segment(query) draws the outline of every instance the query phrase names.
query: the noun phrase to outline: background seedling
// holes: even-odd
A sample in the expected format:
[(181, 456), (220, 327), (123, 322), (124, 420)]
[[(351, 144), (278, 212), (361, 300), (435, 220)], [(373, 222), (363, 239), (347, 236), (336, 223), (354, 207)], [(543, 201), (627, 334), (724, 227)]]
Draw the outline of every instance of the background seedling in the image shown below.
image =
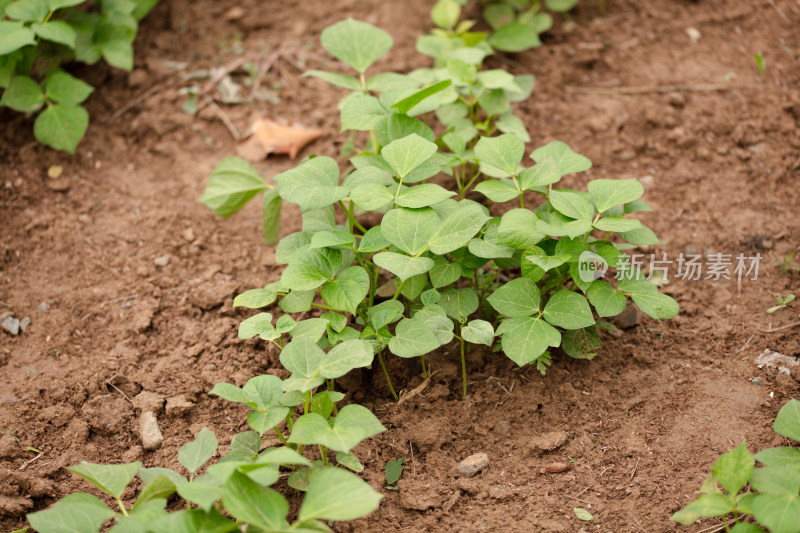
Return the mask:
[(386, 462), (385, 473), (387, 488), (393, 490), (397, 490), (396, 484), (403, 472), (403, 468), (404, 458)]
[(781, 309), (786, 309), (795, 313), (800, 314), (800, 311), (790, 307), (786, 306), (795, 299), (795, 294), (789, 294), (785, 297), (778, 295), (776, 298), (778, 305), (772, 306), (765, 311), (768, 313), (773, 313)]

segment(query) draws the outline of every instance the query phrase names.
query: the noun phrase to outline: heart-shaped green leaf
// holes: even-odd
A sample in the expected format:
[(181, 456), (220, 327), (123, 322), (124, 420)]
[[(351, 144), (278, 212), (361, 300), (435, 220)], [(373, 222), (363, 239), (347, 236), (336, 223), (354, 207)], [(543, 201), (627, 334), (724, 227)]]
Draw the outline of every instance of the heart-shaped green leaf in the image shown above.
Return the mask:
[(432, 269), (434, 265), (434, 261), (426, 257), (410, 257), (406, 255), (390, 252), (382, 252), (372, 257), (375, 264), (397, 276), (400, 281), (404, 281), (414, 276), (426, 273)]
[(179, 449), (178, 458), (179, 463), (188, 471), (194, 474), (215, 455), (218, 445), (217, 439), (213, 432), (206, 428), (202, 428), (195, 440), (186, 444)]
[(526, 278), (519, 278), (510, 281), (499, 288), (486, 299), (498, 313), (510, 317), (523, 317), (532, 315), (540, 311), (540, 293), (538, 288), (534, 282)]
[(381, 155), (391, 167), (397, 176), (402, 179), (430, 158), (437, 150), (437, 146), (433, 143), (416, 134), (412, 134), (408, 136), (394, 141), (381, 149)]
[[(531, 158), (538, 164), (543, 164), (546, 160), (550, 159), (555, 166), (562, 177), (569, 174), (586, 171), (592, 166), (591, 161), (587, 158), (573, 151), (567, 144), (560, 141), (552, 141), (546, 145), (535, 150), (531, 154)], [(598, 208), (599, 212), (605, 211)], [(603, 180), (594, 180), (594, 182), (599, 181)]]
[(461, 328), (461, 335), (464, 340), (476, 344), (483, 344), (488, 346), (492, 345), (495, 334), (494, 329), (490, 323), (483, 320), (473, 320)]
[(243, 159), (236, 157), (229, 157), (224, 159), (216, 166), (212, 172), (205, 190), (200, 201), (223, 218), (227, 218), (239, 210), (260, 191), (264, 190), (266, 186), (263, 180), (255, 169)]
[(586, 298), (575, 292), (566, 290), (561, 290), (553, 295), (546, 304), (543, 316), (549, 323), (567, 329), (578, 329), (590, 326), (595, 323), (592, 313)]
[(494, 177), (509, 177), (517, 174), (517, 170), (524, 154), (524, 144), (517, 136), (509, 134), (504, 134), (497, 137), (481, 137), (475, 146), (474, 150), (481, 164), (489, 165), (502, 172), (502, 174)]
[(301, 521), (316, 519), (342, 521), (352, 520), (367, 515), (376, 509), (383, 496), (375, 491), (371, 486), (356, 475), (340, 469), (323, 469), (315, 474), (311, 479), (298, 518)]
[(495, 334), (502, 335), (502, 349), (509, 358), (521, 367), (536, 360), (550, 347), (557, 347), (561, 341), (561, 334), (549, 324), (540, 318), (530, 317), (505, 318)]
[(461, 202), (457, 210), (442, 221), (435, 234), (430, 241), (430, 250), (434, 253), (440, 255), (446, 254), (465, 246), (476, 234), (490, 217), (484, 213), (482, 206), (473, 202)]
[(362, 266), (352, 266), (346, 269), (333, 280), (327, 282), (320, 287), (320, 293), (327, 305), (336, 310), (345, 311), (351, 313), (355, 313), (358, 306), (369, 292), (370, 284), (369, 276)]
[(330, 426), (327, 420), (317, 413), (310, 413), (302, 416), (295, 421), (289, 441), (291, 443), (308, 445), (313, 444), (320, 444), (336, 451), (348, 452), (363, 440), (379, 433), (386, 429), (372, 413), (365, 407), (355, 404), (350, 404), (341, 409), (334, 422), (333, 427)]
[(438, 339), (423, 320), (405, 318), (399, 322), (395, 331), (395, 335), (389, 343), (389, 350), (394, 354), (400, 357), (409, 358), (416, 357), (427, 354), (440, 346)]
[(391, 49), (393, 41), (390, 35), (379, 28), (363, 22), (351, 19), (347, 19), (325, 29), (321, 36), (322, 46), (335, 57), (347, 64), (360, 73), (364, 73), (369, 66)]
[(289, 202), (298, 204), (303, 212), (326, 207), (333, 204), (347, 196), (347, 189), (338, 186), (339, 178), (339, 171), (337, 163), (331, 157), (316, 157), (305, 162), (295, 168), (277, 175), (272, 179), (279, 184), (280, 197)]
[(632, 202), (640, 198), (644, 192), (644, 188), (638, 180), (634, 179), (597, 179), (589, 182), (588, 189), (591, 199), (597, 210), (600, 213), (617, 206)]

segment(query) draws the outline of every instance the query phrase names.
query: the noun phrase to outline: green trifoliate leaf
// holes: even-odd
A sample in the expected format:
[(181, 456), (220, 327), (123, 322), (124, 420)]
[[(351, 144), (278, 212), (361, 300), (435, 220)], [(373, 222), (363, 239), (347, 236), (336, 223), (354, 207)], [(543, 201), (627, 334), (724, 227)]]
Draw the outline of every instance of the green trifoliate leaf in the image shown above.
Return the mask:
[(311, 249), (337, 246), (349, 247), (355, 243), (355, 235), (345, 231), (333, 230), (335, 231), (319, 231), (314, 233), (311, 240), (310, 247)]
[(385, 116), (375, 127), (375, 132), (379, 142), (384, 146), (389, 144), (394, 141), (408, 136), (412, 134), (416, 134), (431, 142), (435, 142), (435, 135), (431, 128), (418, 119), (399, 113), (392, 113)]
[(249, 290), (235, 297), (233, 303), (233, 307), (243, 307), (251, 309), (256, 309), (268, 306), (274, 302), (278, 295), (278, 288), (273, 283), (263, 288)]
[(447, 190), (438, 185), (432, 184), (423, 184), (411, 187), (402, 191), (394, 202), (399, 206), (409, 208), (421, 208), (431, 206), (441, 202), (455, 195), (455, 193)]
[(659, 244), (660, 241), (651, 229), (641, 224), (640, 228), (629, 231), (620, 232), (619, 235), (625, 240), (636, 245), (650, 245)]
[(361, 186), (351, 191), (349, 195), (352, 201), (361, 209), (365, 211), (376, 211), (381, 210), (392, 203), (394, 199), (394, 194), (398, 186), (391, 187), (374, 183), (369, 183)]
[(495, 121), (495, 125), (499, 131), (513, 135), (520, 139), (523, 142), (527, 143), (531, 141), (530, 136), (522, 120), (511, 112), (507, 112), (502, 115)]
[(219, 215), (226, 218), (238, 211), (251, 199), (266, 187), (264, 181), (253, 167), (243, 159), (236, 157), (229, 157), (224, 159), (216, 166), (212, 172), (205, 190), (200, 201)]
[(782, 468), (784, 467), (793, 470), (800, 470), (800, 449), (789, 447), (776, 447), (763, 450), (755, 455), (756, 460), (768, 467)]
[(393, 323), (401, 318), (405, 309), (403, 304), (397, 300), (387, 300), (372, 307), (367, 310), (367, 318), (376, 330)]
[(434, 261), (426, 257), (410, 257), (406, 255), (390, 252), (381, 252), (373, 257), (374, 263), (384, 269), (387, 270), (399, 278), (401, 282), (418, 275), (423, 274), (431, 270), (434, 265)]
[(242, 389), (259, 410), (265, 410), (279, 404), (282, 393), (281, 379), (275, 376), (269, 375), (261, 375), (250, 379)]
[(381, 250), (391, 245), (391, 242), (383, 236), (382, 230), (380, 226), (376, 226), (369, 229), (360, 240), (358, 249), (359, 253), (368, 253)]
[(275, 329), (271, 322), (272, 322), (272, 315), (269, 313), (260, 313), (242, 321), (239, 326), (238, 335), (240, 339), (249, 339), (259, 335), (273, 331)]
[(461, 11), (461, 5), (455, 0), (438, 0), (431, 11), (431, 19), (439, 28), (449, 29), (454, 27), (458, 22)]
[(506, 52), (518, 52), (540, 46), (541, 42), (537, 33), (528, 25), (518, 22), (512, 22), (501, 27), (494, 32), (490, 38), (490, 44), (497, 49)]
[(425, 307), (432, 304), (437, 304), (441, 298), (441, 293), (435, 289), (430, 289), (423, 292), (420, 296), (420, 300)]
[(638, 219), (630, 219), (619, 217), (603, 217), (593, 224), (595, 228), (602, 231), (625, 232), (639, 229), (642, 225)]
[(429, 274), (433, 287), (437, 289), (451, 284), (458, 280), (462, 274), (462, 269), (460, 264), (449, 261), (446, 257), (440, 256), (433, 257), (434, 265)]
[(510, 281), (496, 290), (487, 300), (498, 313), (510, 317), (524, 317), (539, 312), (540, 308), (540, 295), (539, 290), (535, 283), (529, 279), (525, 278), (519, 278)]
[(389, 350), (394, 354), (400, 357), (409, 358), (416, 357), (427, 354), (440, 346), (438, 339), (427, 325), (421, 320), (405, 318), (399, 322), (395, 331), (395, 337), (392, 338), (389, 344)]
[(492, 243), (484, 239), (473, 239), (468, 243), (468, 248), (471, 253), (479, 257), (492, 259), (495, 258), (509, 258), (513, 257), (515, 250), (509, 247)]
[(5, 10), (5, 15), (10, 19), (28, 22), (42, 22), (46, 17), (50, 9), (47, 0), (18, 0), (7, 6)]
[(597, 179), (589, 182), (588, 189), (591, 199), (599, 213), (617, 206), (638, 200), (644, 193), (644, 188), (638, 180), (634, 179)]
[(133, 55), (132, 40), (125, 38), (112, 38), (114, 39), (96, 41), (96, 44), (99, 48), (102, 56), (106, 61), (110, 65), (127, 71), (131, 71), (133, 67)]
[(504, 134), (498, 137), (481, 137), (474, 149), (482, 165), (488, 165), (500, 171), (502, 174), (495, 177), (508, 177), (516, 174), (519, 165), (524, 154), (524, 143), (516, 136), (509, 134)]
[(581, 359), (591, 359), (595, 357), (594, 350), (599, 349), (602, 345), (599, 335), (594, 326), (575, 330), (566, 330), (562, 336), (562, 349), (571, 357)]
[(509, 211), (504, 214), (501, 220), (498, 230), (498, 244), (505, 245), (517, 249), (529, 249), (547, 236), (539, 230), (538, 226), (540, 222), (535, 213), (527, 209), (517, 208)]
[(144, 504), (155, 499), (165, 499), (176, 492), (176, 485), (168, 476), (162, 475), (152, 480), (144, 488), (139, 494), (133, 508), (134, 512), (141, 510)]
[(360, 73), (364, 73), (369, 66), (391, 49), (393, 41), (390, 35), (379, 28), (363, 22), (351, 19), (347, 19), (325, 29), (321, 36), (321, 42), (323, 47), (336, 58), (350, 66)]
[(381, 154), (391, 167), (397, 176), (404, 179), (409, 173), (421, 165), (432, 156), (438, 150), (435, 144), (416, 134), (411, 135), (395, 141), (386, 146), (381, 150)]
[(336, 274), (342, 265), (343, 258), (340, 250), (333, 248), (322, 248), (311, 250), (301, 250), (294, 254), (289, 265), (282, 273), (281, 280), (282, 287), (289, 289), (301, 291), (312, 290), (329, 281), (333, 280)]
[(290, 331), (290, 333), (293, 339), (298, 339), (302, 337), (308, 337), (315, 343), (320, 339), (327, 329), (328, 321), (323, 318), (314, 318), (298, 321)]
[(142, 481), (145, 485), (151, 482), (160, 476), (166, 476), (177, 486), (187, 483), (187, 479), (171, 469), (154, 467), (155, 468), (141, 468), (138, 474)]
[(594, 207), (590, 201), (583, 195), (575, 191), (564, 191), (552, 190), (549, 195), (551, 205), (561, 213), (571, 218), (576, 219), (591, 220), (594, 215)]
[(549, 323), (567, 329), (578, 329), (590, 326), (595, 323), (592, 313), (586, 298), (575, 292), (566, 290), (561, 290), (553, 295), (549, 300), (545, 306), (543, 316)]
[(244, 474), (235, 470), (224, 486), (222, 497), (222, 502), (226, 510), (235, 518), (264, 530), (273, 531), (288, 529), (289, 525), (285, 519), (288, 512), (288, 503), (285, 498), (276, 491), (260, 485)]
[[(426, 109), (431, 105), (425, 106), (426, 110), (417, 108), (420, 103), (434, 95), (440, 93), (451, 86), (452, 82), (449, 78), (433, 84), (414, 93), (394, 103), (391, 107), (395, 109), (402, 114), (417, 115), (433, 109)], [(434, 109), (439, 106), (437, 104)]]
[(641, 310), (648, 315), (657, 320), (674, 318), (679, 313), (679, 305), (674, 299), (664, 294), (656, 292), (651, 294), (631, 294), (631, 298), (636, 305)]
[(777, 416), (774, 425), (775, 432), (785, 437), (792, 439), (796, 441), (800, 441), (800, 401), (791, 398), (787, 404), (782, 407)]
[(784, 467), (774, 468), (759, 468), (752, 471), (752, 474), (748, 481), (752, 490), (756, 491), (763, 494), (774, 495), (797, 495), (800, 490), (800, 477), (797, 472)]
[(461, 336), (465, 341), (477, 344), (483, 344), (488, 346), (492, 345), (495, 333), (491, 324), (483, 320), (473, 320), (461, 328)]
[(353, 94), (342, 101), (340, 105), (341, 125), (341, 131), (353, 130), (360, 131), (367, 131), (374, 130), (389, 113), (389, 112), (378, 99), (369, 95), (357, 94)]
[(475, 188), (476, 191), (481, 193), (494, 202), (502, 203), (518, 197), (521, 193), (514, 185), (513, 182), (506, 180), (485, 180), (478, 184)]
[[(558, 170), (558, 172), (562, 177), (569, 174), (585, 171), (592, 167), (591, 161), (587, 158), (573, 151), (567, 144), (560, 141), (552, 141), (546, 145), (535, 150), (531, 154), (531, 158), (539, 164), (544, 163), (547, 159), (552, 158), (553, 162)], [(598, 208), (599, 212), (605, 211)], [(594, 180), (595, 182), (604, 180)]]
[(347, 453), (363, 440), (379, 433), (386, 429), (372, 413), (365, 407), (355, 404), (351, 404), (342, 408), (331, 427), (326, 419), (316, 413), (305, 414), (295, 421), (289, 441), (291, 443), (308, 445), (313, 444), (321, 444), (336, 451)]
[(524, 255), (525, 259), (538, 266), (546, 272), (550, 270), (558, 267), (565, 263), (569, 262), (571, 258), (570, 254), (562, 254), (550, 256), (546, 254), (546, 252), (539, 247), (533, 246)]
[(74, 49), (76, 43), (77, 33), (69, 23), (57, 20), (53, 20), (43, 24), (37, 23), (32, 23), (31, 28), (35, 34), (45, 40), (61, 44)]
[(326, 282), (320, 289), (320, 293), (327, 305), (334, 309), (354, 313), (369, 291), (370, 285), (369, 276), (362, 266), (353, 266), (344, 270), (335, 280)]
[(550, 347), (557, 347), (561, 341), (561, 334), (553, 327), (542, 319), (533, 317), (518, 317), (514, 318), (508, 318), (503, 321), (497, 331), (496, 335), (502, 335), (502, 349), (509, 358), (521, 367), (536, 360)]
[(214, 504), (222, 497), (224, 487), (210, 482), (204, 477), (182, 485), (177, 490), (178, 494), (187, 501), (195, 504), (205, 511), (210, 511)]
[(140, 462), (116, 465), (106, 465), (81, 462), (81, 464), (66, 468), (70, 471), (101, 490), (115, 498), (119, 498), (132, 479), (133, 479), (143, 464)]
[(797, 533), (800, 529), (800, 497), (796, 494), (784, 494), (778, 495), (771, 494), (767, 495), (758, 495), (753, 498), (752, 507), (752, 513), (754, 518), (761, 524), (767, 527), (770, 532), (775, 533)]
[(68, 495), (46, 510), (28, 514), (26, 518), (35, 530), (42, 533), (58, 533), (66, 531), (83, 532), (98, 532), (103, 524), (116, 514), (94, 496), (82, 492)]
[(434, 254), (442, 255), (453, 251), (466, 245), (476, 234), (490, 217), (484, 213), (482, 206), (473, 202), (467, 203), (459, 203), (459, 209), (442, 221), (436, 233), (430, 241), (430, 249)]
[(323, 469), (315, 474), (311, 480), (298, 517), (301, 522), (314, 519), (342, 521), (354, 520), (370, 513), (376, 509), (383, 496), (372, 489), (370, 485), (352, 473), (339, 469)]
[(520, 187), (525, 190), (534, 190), (538, 187), (542, 187), (554, 184), (561, 180), (562, 176), (559, 170), (557, 162), (554, 157), (548, 156), (535, 165), (520, 172), (519, 177)]
[(8, 86), (3, 92), (2, 97), (0, 97), (0, 105), (8, 107), (16, 111), (27, 113), (31, 113), (41, 108), (44, 103), (44, 94), (36, 81), (27, 76), (19, 75), (12, 77)]
[(624, 309), (626, 305), (626, 299), (625, 295), (618, 292), (607, 282), (602, 280), (595, 280), (589, 287), (586, 292), (587, 297), (590, 303), (594, 306), (599, 317), (611, 317), (620, 314)]
[(3, 35), (3, 39), (0, 42), (0, 56), (4, 56), (26, 46), (36, 44), (35, 35), (31, 29), (24, 26), (22, 22), (13, 22), (0, 20), (0, 35)]
[(339, 176), (338, 164), (330, 157), (318, 157), (306, 161), (294, 169), (284, 172), (272, 179), (279, 184), (280, 195), (286, 201), (298, 204), (303, 212), (326, 207), (335, 203), (347, 195), (347, 189), (338, 186)]
[(315, 77), (326, 81), (336, 86), (353, 90), (360, 90), (361, 86), (359, 81), (355, 77), (343, 74), (318, 70), (308, 70), (301, 76), (306, 77)]
[(478, 297), (474, 290), (470, 288), (455, 289), (451, 288), (441, 291), (441, 299), (438, 303), (445, 311), (447, 315), (456, 320), (463, 322), (467, 317), (478, 309), (479, 302)]
[(188, 443), (181, 447), (178, 454), (178, 461), (188, 472), (194, 474), (215, 455), (218, 445), (217, 439), (213, 432), (204, 427), (198, 434), (194, 441)]
[(383, 237), (402, 250), (412, 255), (417, 255), (427, 247), (441, 226), (441, 220), (433, 209), (427, 207), (422, 209), (395, 208), (385, 214), (381, 223), (381, 230)]
[(353, 452), (346, 453), (338, 452), (336, 454), (336, 459), (337, 463), (353, 471), (358, 473), (363, 471), (364, 467), (358, 459)]

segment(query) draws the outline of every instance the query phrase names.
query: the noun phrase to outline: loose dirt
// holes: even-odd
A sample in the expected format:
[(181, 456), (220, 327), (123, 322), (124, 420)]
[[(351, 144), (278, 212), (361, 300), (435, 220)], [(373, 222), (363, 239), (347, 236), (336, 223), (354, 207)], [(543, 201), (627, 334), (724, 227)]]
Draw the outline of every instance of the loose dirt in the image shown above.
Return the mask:
[[(388, 399), (381, 375), (360, 374), (342, 382), (349, 396), (371, 407), (390, 430), (358, 447), (368, 481), (387, 496), (376, 513), (355, 523), (335, 525), (336, 531), (680, 531), (668, 516), (690, 502), (716, 458), (745, 438), (753, 451), (783, 442), (770, 428), (779, 408), (799, 391), (796, 379), (752, 364), (765, 347), (789, 356), (800, 356), (800, 330), (792, 313), (765, 314), (777, 295), (800, 291), (800, 272), (782, 275), (776, 263), (800, 246), (800, 182), (799, 5), (791, 0), (610, 2), (605, 16), (588, 0), (566, 21), (561, 18), (540, 49), (489, 60), (491, 64), (537, 76), (537, 88), (521, 110), (536, 147), (558, 138), (593, 160), (593, 169), (566, 182), (581, 189), (591, 177), (643, 178), (653, 211), (641, 217), (664, 242), (638, 252), (676, 260), (680, 254), (762, 256), (758, 279), (728, 280), (681, 280), (673, 262), (664, 291), (680, 301), (681, 315), (661, 324), (646, 318), (618, 334), (604, 334), (604, 346), (592, 362), (557, 354), (545, 378), (498, 355), (476, 352), (469, 356), (470, 397), (462, 402), (456, 353), (440, 353), (430, 362), (437, 375), (417, 396), (397, 406)], [(235, 293), (278, 279), (273, 248), (260, 241), (258, 205), (223, 221), (197, 202), (213, 165), (235, 151), (235, 141), (212, 106), (192, 117), (181, 111), (183, 74), (232, 63), (239, 49), (257, 56), (265, 48), (286, 52), (263, 82), (269, 102), (219, 107), (237, 129), (245, 131), (254, 116), (264, 115), (323, 130), (323, 136), (303, 152), (337, 156), (345, 137), (338, 133), (337, 100), (343, 95), (320, 81), (298, 77), (304, 68), (326, 68), (332, 64), (317, 43), (322, 28), (350, 15), (384, 27), (395, 39), (395, 49), (374, 68), (405, 71), (429, 64), (414, 48), (415, 37), (429, 31), (429, 2), (309, 1), (303, 3), (175, 0), (161, 3), (144, 23), (136, 47), (136, 69), (130, 74), (103, 68), (75, 70), (99, 88), (88, 102), (93, 122), (74, 159), (34, 143), (31, 120), (3, 111), (0, 135), (0, 312), (32, 320), (20, 336), (0, 335), (0, 531), (22, 527), (25, 513), (45, 508), (67, 493), (91, 489), (63, 468), (78, 462), (142, 461), (148, 466), (177, 467), (176, 451), (204, 426), (215, 430), (224, 450), (233, 434), (245, 428), (243, 410), (207, 394), (219, 380), (242, 384), (255, 374), (285, 375), (275, 353), (260, 343), (238, 341), (235, 327), (248, 313), (231, 309)], [(164, 440), (159, 450), (143, 452), (132, 398), (145, 390), (167, 399), (157, 417)], [(485, 451), (491, 464), (473, 477), (461, 477), (454, 468), (462, 458)], [(405, 457), (405, 470), (396, 491), (382, 489), (385, 462)], [(294, 163), (281, 155), (256, 165), (267, 178), (291, 167)], [(394, 360), (395, 381), (410, 391), (422, 378)], [(298, 212), (284, 209), (282, 234), (299, 229)], [(575, 506), (588, 509), (595, 518), (583, 523), (572, 513)], [(760, 80), (753, 54), (763, 52), (767, 70)], [(65, 167), (58, 181), (46, 177), (52, 164)], [(237, 6), (246, 16), (228, 21), (224, 15)], [(710, 518), (687, 530), (696, 532), (718, 523)]]

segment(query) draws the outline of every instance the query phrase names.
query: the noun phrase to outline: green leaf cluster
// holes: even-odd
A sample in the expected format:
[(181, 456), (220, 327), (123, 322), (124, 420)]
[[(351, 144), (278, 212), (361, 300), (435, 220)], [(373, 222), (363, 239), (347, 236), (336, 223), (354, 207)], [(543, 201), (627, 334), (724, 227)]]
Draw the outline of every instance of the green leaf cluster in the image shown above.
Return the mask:
[[(783, 437), (795, 441), (795, 446), (785, 446), (766, 449), (752, 456), (744, 441), (737, 447), (721, 456), (714, 465), (710, 475), (699, 491), (701, 495), (686, 507), (673, 515), (670, 519), (687, 526), (704, 517), (724, 517), (727, 525), (730, 514), (734, 525), (729, 531), (754, 533), (768, 531), (775, 533), (800, 533), (800, 449), (796, 445), (800, 440), (800, 401), (792, 399), (780, 409), (774, 424), (774, 431)], [(760, 525), (743, 521), (749, 515)], [(764, 466), (756, 468), (756, 461)]]
[(58, 68), (60, 64), (70, 61), (77, 61), (92, 65), (102, 58), (111, 66), (131, 71), (133, 64), (133, 42), (138, 29), (138, 23), (156, 4), (158, 0), (121, 0), (97, 2), (99, 9), (95, 11), (77, 7), (84, 2), (76, 0), (0, 0), (0, 71), (0, 104), (19, 112), (38, 115), (34, 124), (34, 136), (43, 144), (73, 155), (88, 126), (89, 116), (82, 104), (94, 90), (91, 86)]

